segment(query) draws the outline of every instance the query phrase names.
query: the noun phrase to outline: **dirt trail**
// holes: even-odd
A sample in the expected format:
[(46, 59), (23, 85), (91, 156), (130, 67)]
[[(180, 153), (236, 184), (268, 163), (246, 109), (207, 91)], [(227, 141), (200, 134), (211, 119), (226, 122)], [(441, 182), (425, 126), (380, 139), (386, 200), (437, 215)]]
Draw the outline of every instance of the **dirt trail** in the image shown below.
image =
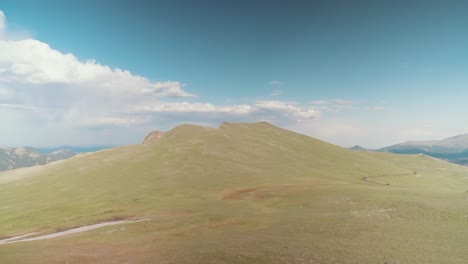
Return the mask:
[[(412, 171), (411, 173), (397, 174), (389, 174), (370, 176), (362, 177), (362, 180), (371, 183), (381, 185), (386, 185), (386, 186), (391, 184), (378, 182), (370, 180), (368, 179), (377, 178), (389, 177), (406, 176), (413, 176), (419, 173), (416, 172), (418, 171)], [(391, 186), (395, 187), (406, 188), (410, 188), (409, 186), (405, 186), (391, 185)]]
[(27, 238), (37, 233), (32, 233), (15, 237), (0, 240), (0, 244), (7, 244), (25, 242), (31, 241), (44, 240), (61, 237), (73, 234), (85, 232), (103, 227), (115, 225), (133, 223), (151, 220), (149, 219), (141, 219), (139, 220), (124, 220), (104, 222), (80, 227), (67, 230), (50, 234), (35, 237)]

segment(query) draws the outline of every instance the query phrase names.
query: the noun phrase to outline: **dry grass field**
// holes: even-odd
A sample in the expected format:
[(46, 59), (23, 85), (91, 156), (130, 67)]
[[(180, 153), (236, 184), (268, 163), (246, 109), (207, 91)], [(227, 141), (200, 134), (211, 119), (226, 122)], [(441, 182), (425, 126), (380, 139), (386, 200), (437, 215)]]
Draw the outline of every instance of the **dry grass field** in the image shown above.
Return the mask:
[(216, 129), (189, 125), (178, 126), (153, 143), (110, 149), (43, 166), (0, 173), (0, 239), (33, 233), (37, 236), (107, 221), (127, 219), (150, 219), (146, 221), (104, 227), (86, 232), (45, 240), (0, 245), (0, 263), (45, 263), (301, 263), (455, 263), (466, 264), (468, 259), (468, 168), (420, 155), (400, 155), (349, 150), (263, 123), (243, 124), (226, 123)]

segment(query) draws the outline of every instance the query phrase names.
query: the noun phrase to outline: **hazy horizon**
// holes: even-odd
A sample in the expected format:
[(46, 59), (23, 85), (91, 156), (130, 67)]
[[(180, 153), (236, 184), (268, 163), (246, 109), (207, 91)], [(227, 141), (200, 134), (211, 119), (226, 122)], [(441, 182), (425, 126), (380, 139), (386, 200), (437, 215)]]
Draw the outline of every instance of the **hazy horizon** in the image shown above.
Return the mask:
[[(114, 145), (108, 144), (109, 145), (96, 143), (96, 144), (90, 143), (92, 144), (66, 144), (68, 143), (57, 145), (58, 144), (44, 145), (0, 145), (0, 148), (5, 148), (14, 147), (12, 148), (30, 147), (44, 149), (52, 148), (73, 147), (103, 147), (105, 148), (120, 147), (128, 145), (141, 144), (145, 136), (146, 136), (152, 132), (161, 129), (155, 129), (150, 131), (149, 131), (138, 141), (125, 144), (112, 144)], [(444, 138), (433, 138), (425, 140), (410, 140), (399, 142), (391, 143), (391, 144), (374, 147), (370, 147), (364, 146), (358, 144), (350, 145), (343, 145), (335, 144), (345, 148), (350, 148), (356, 146), (363, 147), (370, 150), (374, 150), (399, 144), (414, 141), (420, 141), (422, 142), (434, 140), (443, 140), (445, 139), (463, 135), (467, 135), (468, 133), (456, 135), (450, 137)], [(178, 125), (187, 124), (198, 125), (208, 127), (215, 128), (219, 127), (222, 123), (216, 124), (201, 124), (186, 122), (188, 123), (182, 123)], [(162, 130), (163, 132), (167, 132), (171, 130), (176, 127), (172, 127), (167, 130)], [(303, 133), (299, 132), (297, 133), (308, 135)], [(257, 123), (255, 122), (247, 122), (250, 123)], [(233, 122), (236, 123), (242, 123), (240, 122)], [(261, 120), (257, 122), (262, 122)], [(333, 143), (332, 141), (328, 143)]]

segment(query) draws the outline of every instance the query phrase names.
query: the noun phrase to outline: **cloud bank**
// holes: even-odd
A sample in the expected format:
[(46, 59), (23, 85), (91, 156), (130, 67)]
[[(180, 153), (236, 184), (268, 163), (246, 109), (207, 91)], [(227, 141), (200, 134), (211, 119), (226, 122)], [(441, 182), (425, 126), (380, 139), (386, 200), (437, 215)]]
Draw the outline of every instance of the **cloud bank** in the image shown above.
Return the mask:
[[(37, 128), (36, 132), (45, 135), (63, 134), (76, 135), (86, 130), (116, 131), (120, 129), (128, 131), (145, 130), (172, 125), (183, 122), (210, 124), (214, 125), (223, 121), (233, 121), (244, 122), (265, 120), (282, 126), (317, 117), (321, 114), (314, 106), (275, 100), (261, 100), (229, 105), (203, 102), (202, 98), (185, 90), (189, 86), (180, 81), (174, 80), (154, 81), (124, 69), (110, 67), (91, 59), (83, 60), (70, 53), (64, 53), (37, 39), (27, 39), (17, 40), (8, 38), (9, 33), (4, 13), (0, 9), (0, 119), (9, 120), (11, 131), (0, 132), (0, 136), (7, 139), (15, 136), (15, 132)], [(47, 139), (43, 144), (55, 144), (52, 139)], [(279, 85), (284, 83), (272, 80), (272, 85)]]
[[(362, 128), (364, 124), (354, 123), (344, 120), (330, 119), (331, 115), (358, 110), (385, 112), (382, 105), (363, 108), (353, 101), (339, 99), (310, 101), (305, 103), (280, 100), (283, 91), (274, 88), (271, 94), (265, 94), (265, 98), (235, 103), (233, 99), (226, 103), (206, 102), (201, 95), (196, 95), (189, 91), (190, 85), (178, 80), (161, 80), (155, 81), (125, 69), (113, 68), (91, 59), (82, 59), (70, 53), (64, 53), (37, 39), (13, 39), (8, 37), (16, 34), (8, 31), (5, 15), (0, 11), (0, 117), (4, 125), (0, 131), (0, 145), (121, 144), (135, 143), (140, 141), (146, 133), (154, 129), (169, 129), (181, 123), (192, 123), (211, 126), (216, 126), (225, 121), (236, 122), (248, 122), (267, 121), (277, 125), (344, 145), (359, 143), (370, 137)], [(285, 83), (281, 81), (270, 81), (270, 85), (277, 87), (285, 87)]]

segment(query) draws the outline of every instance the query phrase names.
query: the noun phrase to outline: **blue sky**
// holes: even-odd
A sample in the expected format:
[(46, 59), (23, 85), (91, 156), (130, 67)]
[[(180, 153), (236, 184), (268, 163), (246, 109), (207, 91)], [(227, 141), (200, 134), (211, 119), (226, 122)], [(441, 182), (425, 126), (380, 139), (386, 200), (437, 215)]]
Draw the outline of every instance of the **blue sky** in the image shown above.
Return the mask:
[(56, 145), (127, 144), (139, 142), (152, 129), (169, 129), (181, 122), (215, 126), (224, 121), (249, 122), (262, 120), (344, 146), (358, 144), (368, 147), (378, 147), (413, 139), (437, 139), (468, 132), (466, 120), (468, 89), (468, 4), (464, 1), (237, 1), (228, 4), (221, 1), (61, 1), (37, 1), (5, 0), (0, 5), (3, 14), (0, 28), (0, 117), (7, 128), (0, 130), (0, 145)]

